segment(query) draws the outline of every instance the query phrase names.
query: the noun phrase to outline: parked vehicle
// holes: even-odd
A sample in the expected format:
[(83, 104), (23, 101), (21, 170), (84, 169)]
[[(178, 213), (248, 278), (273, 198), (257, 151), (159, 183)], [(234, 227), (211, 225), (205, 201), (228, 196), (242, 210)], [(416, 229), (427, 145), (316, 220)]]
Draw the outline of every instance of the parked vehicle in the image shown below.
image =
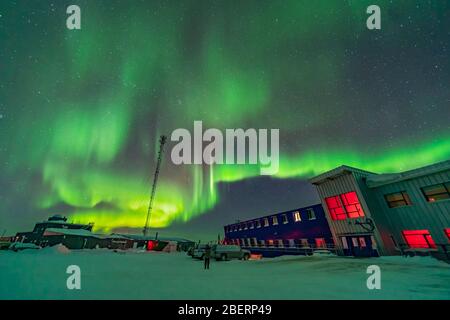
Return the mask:
[(251, 253), (249, 250), (243, 249), (240, 246), (236, 245), (213, 245), (211, 251), (211, 256), (218, 260), (227, 261), (225, 260), (235, 259), (248, 260), (250, 257)]
[(205, 250), (207, 245), (205, 244), (200, 244), (193, 250), (192, 254), (192, 258), (195, 258), (203, 260), (205, 252)]
[(18, 242), (14, 242), (9, 246), (9, 250), (16, 252), (28, 249), (41, 249), (41, 247), (36, 245), (32, 243), (26, 243)]

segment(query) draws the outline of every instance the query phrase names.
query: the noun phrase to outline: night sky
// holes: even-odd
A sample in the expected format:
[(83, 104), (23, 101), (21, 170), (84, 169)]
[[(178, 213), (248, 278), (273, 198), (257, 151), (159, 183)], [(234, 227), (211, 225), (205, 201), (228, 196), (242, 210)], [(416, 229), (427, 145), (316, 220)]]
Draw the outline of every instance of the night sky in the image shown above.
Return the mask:
[[(249, 0), (117, 1), (113, 0), (65, 1), (2, 1), (0, 5), (0, 234), (31, 230), (34, 223), (54, 214), (62, 214), (77, 222), (95, 222), (97, 230), (107, 232), (122, 230), (140, 233), (145, 220), (159, 137), (181, 127), (192, 130), (194, 120), (202, 120), (204, 128), (280, 128), (280, 172), (275, 176), (262, 178), (256, 165), (174, 166), (169, 158), (173, 143), (169, 143), (163, 162), (151, 226), (162, 234), (215, 239), (225, 223), (319, 203), (314, 190), (306, 180), (314, 175), (343, 164), (381, 173), (410, 169), (450, 158), (450, 59), (450, 1), (353, 1)], [(81, 30), (67, 30), (65, 9), (72, 4), (80, 5), (82, 13)], [(366, 9), (371, 3), (381, 6), (382, 30), (368, 30)]]

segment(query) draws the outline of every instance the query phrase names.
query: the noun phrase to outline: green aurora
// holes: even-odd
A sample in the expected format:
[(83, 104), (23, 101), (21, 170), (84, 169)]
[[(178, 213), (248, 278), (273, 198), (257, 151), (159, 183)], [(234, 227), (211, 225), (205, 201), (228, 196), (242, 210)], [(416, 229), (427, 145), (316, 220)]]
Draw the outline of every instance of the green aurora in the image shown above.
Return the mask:
[[(0, 216), (12, 216), (7, 211), (17, 210), (17, 199), (27, 193), (28, 210), (43, 218), (62, 209), (75, 222), (95, 222), (97, 229), (110, 230), (120, 227), (141, 228), (144, 224), (159, 135), (171, 133), (176, 128), (192, 128), (193, 120), (201, 120), (209, 128), (280, 128), (280, 169), (275, 179), (293, 178), (304, 179), (344, 164), (382, 173), (406, 170), (450, 158), (449, 100), (448, 29), (442, 28), (450, 7), (449, 2), (377, 1), (383, 11), (383, 26), (379, 33), (368, 31), (365, 26), (367, 1), (249, 1), (97, 1), (72, 1), (82, 8), (82, 30), (70, 31), (65, 28), (65, 6), (48, 1), (1, 4), (0, 33), (1, 44), (0, 131), (2, 142), (0, 150), (4, 180), (2, 200), (6, 201)], [(176, 222), (186, 222), (213, 209), (220, 200), (217, 184), (250, 179), (260, 174), (256, 165), (176, 166), (170, 163), (170, 143), (162, 169), (151, 227), (166, 227)], [(430, 31), (437, 49), (429, 47)]]

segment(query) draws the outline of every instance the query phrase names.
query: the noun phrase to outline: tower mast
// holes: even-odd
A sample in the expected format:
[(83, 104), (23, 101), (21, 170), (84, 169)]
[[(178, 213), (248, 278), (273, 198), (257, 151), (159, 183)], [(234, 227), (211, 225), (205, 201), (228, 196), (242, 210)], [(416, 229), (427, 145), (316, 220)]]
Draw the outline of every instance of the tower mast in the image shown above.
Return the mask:
[(164, 150), (164, 144), (166, 143), (167, 137), (163, 135), (161, 136), (160, 137), (159, 144), (159, 148), (157, 162), (155, 171), (153, 181), (149, 203), (147, 215), (145, 225), (143, 231), (143, 235), (146, 236), (149, 228), (149, 224), (151, 217), (152, 210), (156, 189), (159, 173), (161, 163), (162, 159), (162, 155)]

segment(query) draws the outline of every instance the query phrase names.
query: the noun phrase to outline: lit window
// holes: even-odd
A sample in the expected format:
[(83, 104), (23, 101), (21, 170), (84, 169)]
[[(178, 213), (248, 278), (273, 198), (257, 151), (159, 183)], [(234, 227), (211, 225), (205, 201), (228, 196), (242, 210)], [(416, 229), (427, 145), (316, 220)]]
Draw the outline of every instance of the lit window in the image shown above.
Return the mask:
[(273, 216), (272, 219), (272, 224), (274, 225), (278, 225), (278, 220), (277, 216)]
[(450, 199), (450, 182), (439, 184), (438, 184), (421, 188), (424, 195), (428, 202), (434, 202), (447, 199)]
[(282, 217), (283, 224), (287, 224), (288, 222), (288, 218), (286, 214), (283, 214)]
[(350, 192), (343, 194), (340, 195), (341, 199), (346, 211), (349, 218), (354, 218), (363, 217), (364, 213), (362, 209), (356, 193), (356, 192), (352, 191), (354, 192)]
[(344, 209), (341, 203), (339, 196), (332, 196), (334, 197), (329, 197), (325, 199), (328, 209), (333, 220), (342, 220), (346, 219), (346, 214)]
[(450, 228), (446, 228), (445, 230), (444, 228), (444, 231), (450, 241)]
[(309, 239), (300, 239), (300, 246), (303, 247), (308, 247), (310, 246), (308, 240)]
[(354, 218), (363, 217), (364, 213), (358, 198), (356, 192), (352, 191), (352, 192), (345, 193), (338, 196), (329, 197), (325, 199), (328, 209), (333, 220), (343, 220), (347, 218)]
[(399, 192), (390, 194), (388, 194), (384, 196), (389, 207), (389, 208), (393, 208), (398, 207), (407, 206), (412, 204), (408, 194), (404, 191), (403, 192)]
[(267, 243), (268, 241), (268, 246), (271, 247), (275, 246), (274, 245), (274, 241), (272, 240), (268, 240)]
[(293, 213), (294, 221), (296, 222), (300, 222), (301, 220), (301, 216), (299, 211), (297, 211)]
[(436, 248), (436, 245), (430, 234), (431, 233), (427, 230), (406, 230), (402, 232), (406, 242), (410, 248)]
[(269, 226), (269, 222), (268, 218), (264, 218), (264, 227), (265, 227)]
[(326, 247), (326, 243), (324, 238), (317, 238), (315, 239), (316, 247), (319, 248), (324, 248)]
[(314, 210), (311, 208), (309, 208), (305, 211), (307, 211), (308, 220), (315, 220), (316, 218), (316, 216)]

